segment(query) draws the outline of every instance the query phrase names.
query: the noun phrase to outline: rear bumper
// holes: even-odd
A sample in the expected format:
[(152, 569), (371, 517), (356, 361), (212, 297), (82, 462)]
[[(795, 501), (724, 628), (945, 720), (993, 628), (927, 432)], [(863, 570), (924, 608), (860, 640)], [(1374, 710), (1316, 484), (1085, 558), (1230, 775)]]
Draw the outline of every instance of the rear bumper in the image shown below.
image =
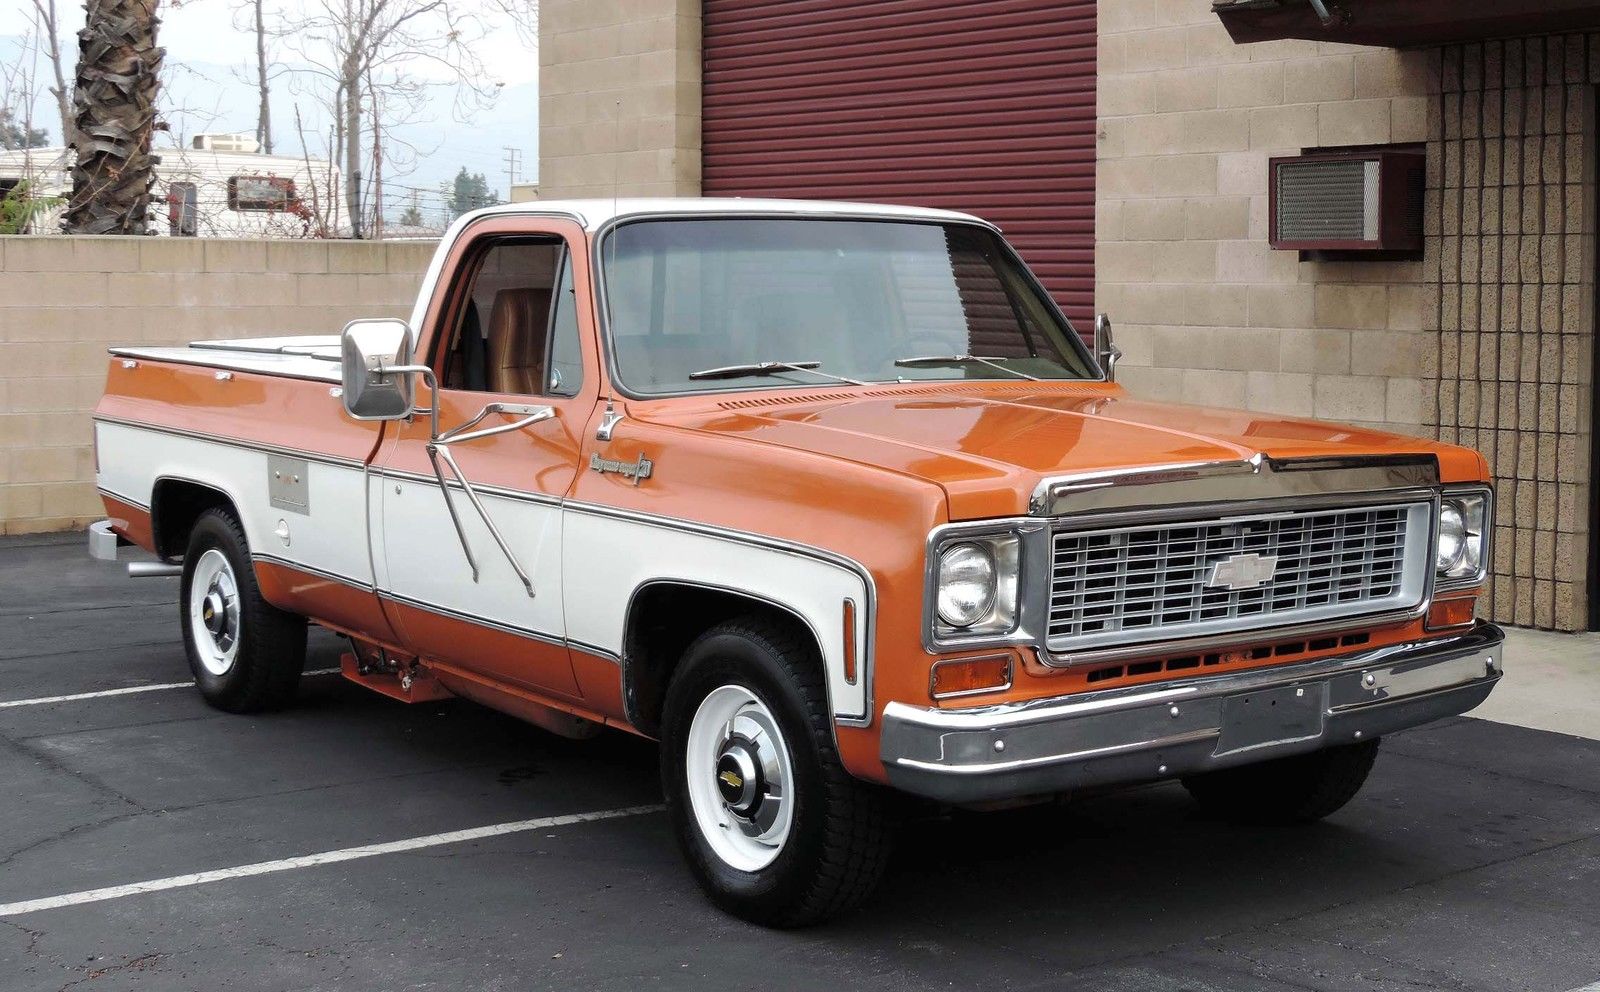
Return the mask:
[[(115, 563), (121, 560), (120, 549), (131, 544), (115, 531), (116, 521), (103, 520), (90, 525), (87, 530), (88, 552), (92, 558)], [(169, 577), (182, 575), (182, 564), (165, 561), (136, 560), (126, 562), (128, 577)]]
[(1255, 762), (1377, 736), (1465, 712), (1484, 700), (1500, 677), (1503, 634), (1497, 626), (1482, 622), (1459, 636), (1396, 645), (1291, 665), (1011, 704), (965, 709), (931, 709), (890, 702), (885, 709), (880, 753), (890, 782), (904, 791), (948, 802), (980, 802), (1062, 792), (1087, 786), (1151, 780)]
[(105, 561), (118, 561), (118, 547), (122, 543), (113, 529), (113, 520), (101, 520), (90, 525), (87, 529), (88, 552), (92, 558)]

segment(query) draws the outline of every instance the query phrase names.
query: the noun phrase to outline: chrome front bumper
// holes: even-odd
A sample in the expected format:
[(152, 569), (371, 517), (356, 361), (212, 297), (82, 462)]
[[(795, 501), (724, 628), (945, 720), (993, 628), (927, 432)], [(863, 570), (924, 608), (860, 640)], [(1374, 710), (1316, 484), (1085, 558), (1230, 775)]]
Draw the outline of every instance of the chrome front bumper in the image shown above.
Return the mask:
[(905, 791), (948, 802), (981, 802), (1063, 792), (1087, 786), (1151, 780), (1255, 762), (1378, 736), (1465, 712), (1484, 700), (1500, 677), (1503, 632), (1482, 621), (1469, 632), (1454, 637), (1395, 645), (1290, 665), (978, 708), (932, 709), (891, 702), (885, 707), (881, 754), (891, 784)]

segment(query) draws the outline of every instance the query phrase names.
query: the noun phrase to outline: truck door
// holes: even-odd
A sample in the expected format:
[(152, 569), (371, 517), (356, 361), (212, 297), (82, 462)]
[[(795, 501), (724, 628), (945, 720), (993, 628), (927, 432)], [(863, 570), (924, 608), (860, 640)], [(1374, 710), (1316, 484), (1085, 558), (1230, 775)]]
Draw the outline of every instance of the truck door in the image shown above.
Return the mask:
[(399, 423), (374, 464), (374, 559), (385, 604), (405, 640), (420, 655), (496, 682), (576, 697), (580, 694), (566, 647), (561, 576), (561, 504), (579, 470), (580, 435), (594, 406), (599, 375), (593, 342), (583, 231), (574, 223), (551, 218), (504, 217), (482, 220), (459, 239), (447, 260), (420, 338), (418, 359), (436, 370), (437, 394), (419, 382), (417, 405), (438, 404), (438, 427), (444, 436), (492, 410), (445, 448), (430, 452), (430, 418), (423, 414)]

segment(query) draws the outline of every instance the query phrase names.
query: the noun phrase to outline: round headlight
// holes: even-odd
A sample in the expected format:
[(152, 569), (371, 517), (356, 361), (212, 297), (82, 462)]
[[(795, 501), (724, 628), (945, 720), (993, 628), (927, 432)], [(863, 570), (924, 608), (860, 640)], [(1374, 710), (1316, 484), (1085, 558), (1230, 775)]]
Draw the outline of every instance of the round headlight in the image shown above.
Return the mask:
[(994, 607), (997, 584), (996, 564), (990, 552), (977, 544), (961, 543), (945, 549), (940, 555), (938, 577), (937, 609), (941, 619), (952, 627), (965, 628), (983, 619)]
[(1439, 521), (1439, 534), (1437, 547), (1436, 568), (1439, 573), (1446, 573), (1457, 567), (1461, 562), (1467, 550), (1468, 534), (1464, 515), (1461, 507), (1453, 502), (1444, 502), (1441, 507)]

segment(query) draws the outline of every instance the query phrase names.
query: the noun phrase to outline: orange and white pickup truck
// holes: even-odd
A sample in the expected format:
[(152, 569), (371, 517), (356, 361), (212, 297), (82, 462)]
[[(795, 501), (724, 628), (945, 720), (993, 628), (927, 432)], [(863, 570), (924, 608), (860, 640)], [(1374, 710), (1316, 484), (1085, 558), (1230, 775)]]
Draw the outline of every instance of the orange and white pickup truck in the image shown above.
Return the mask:
[(179, 619), (191, 669), (211, 705), (240, 712), (287, 704), (302, 673), (308, 622), (349, 637), (345, 676), (404, 702), (461, 696), (575, 737), (609, 726), (659, 740), (666, 809), (689, 866), (712, 898), (733, 913), (774, 926), (811, 923), (859, 903), (881, 877), (903, 793), (954, 805), (997, 805), (1117, 784), (1178, 778), (1200, 804), (1228, 818), (1284, 822), (1321, 818), (1348, 802), (1369, 774), (1381, 735), (1472, 709), (1499, 680), (1502, 632), (1474, 615), (1489, 567), (1493, 499), (1484, 458), (1461, 447), (1301, 419), (1139, 401), (1111, 381), (1116, 351), (1103, 318), (1089, 349), (996, 229), (975, 217), (929, 209), (823, 202), (628, 199), (519, 204), (468, 214), (443, 237), (410, 319), (356, 320), (340, 335), (112, 349), (107, 390), (94, 415), (98, 485), (110, 518), (90, 529), (91, 550), (105, 558), (129, 541), (160, 557), (133, 567), (182, 576)]

